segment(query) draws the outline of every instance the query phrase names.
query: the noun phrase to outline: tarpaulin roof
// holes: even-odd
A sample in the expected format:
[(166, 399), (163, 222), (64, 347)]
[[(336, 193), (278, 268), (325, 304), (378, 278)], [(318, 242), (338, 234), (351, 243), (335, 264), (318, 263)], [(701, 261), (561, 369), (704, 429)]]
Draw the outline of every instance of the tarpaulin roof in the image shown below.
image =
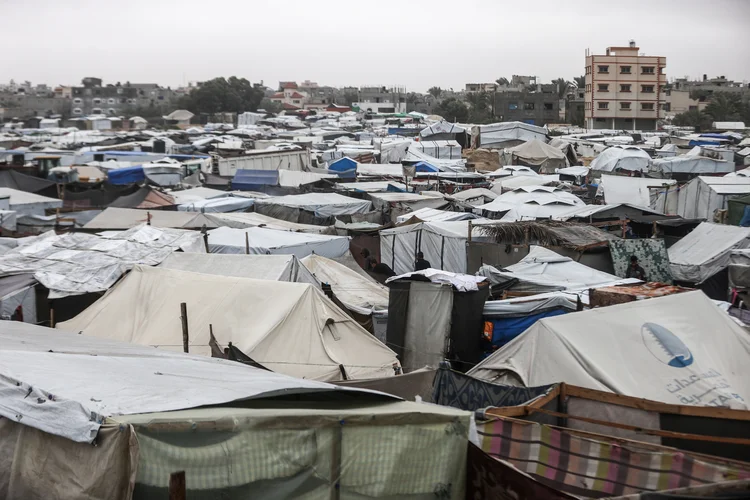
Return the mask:
[(107, 172), (109, 183), (116, 185), (135, 183), (145, 180), (145, 173), (141, 165), (137, 166), (113, 169)]
[(750, 377), (746, 377), (750, 356), (750, 336), (699, 290), (542, 319), (475, 367), (468, 374), (485, 380), (529, 387), (560, 382), (673, 404), (745, 407), (750, 395)]
[(215, 213), (243, 212), (254, 205), (254, 199), (245, 197), (237, 197), (229, 195), (228, 196), (195, 201), (182, 204), (177, 207), (178, 211), (190, 212)]
[(546, 140), (547, 132), (545, 128), (515, 121), (516, 122), (505, 122), (478, 126), (478, 134), (480, 141), (481, 147), (486, 148), (496, 146), (501, 146), (505, 143), (512, 141), (528, 141), (537, 138), (542, 140)]
[(650, 170), (664, 174), (683, 173), (700, 174), (729, 173), (734, 171), (735, 163), (701, 156), (677, 156), (652, 160)]
[(370, 211), (372, 205), (370, 201), (357, 199), (348, 197), (335, 193), (305, 193), (307, 194), (290, 195), (271, 198), (260, 200), (256, 200), (256, 205), (278, 205), (291, 208), (297, 208), (306, 210), (322, 216), (330, 216), (359, 213), (365, 213)]
[(541, 165), (550, 160), (557, 160), (566, 161), (566, 155), (559, 149), (549, 145), (536, 137), (520, 145), (505, 150), (512, 155), (521, 159), (526, 163), (534, 165)]
[(282, 231), (290, 231), (306, 233), (317, 233), (330, 234), (332, 230), (330, 226), (324, 226), (296, 223), (278, 219), (255, 212), (241, 212), (237, 213), (217, 213), (205, 215), (205, 219), (213, 223), (208, 227), (219, 227), (224, 226), (241, 229), (251, 227), (260, 227)]
[[(190, 352), (210, 355), (210, 326), (219, 345), (232, 344), (258, 363), (272, 370), (290, 375), (318, 380), (339, 380), (343, 379), (394, 376), (394, 367), (399, 364), (395, 354), (337, 307), (315, 286), (308, 284), (219, 276), (156, 268), (137, 266), (108, 294), (73, 319), (60, 324), (61, 328), (112, 340), (123, 340), (173, 351), (182, 350), (182, 330), (179, 318), (180, 304), (186, 302), (190, 328)], [(346, 372), (346, 377), (342, 374), (341, 365)]]
[(422, 137), (428, 137), (436, 135), (451, 134), (456, 134), (465, 133), (466, 129), (454, 123), (451, 123), (443, 120), (421, 130), (418, 134)]
[(459, 212), (439, 210), (426, 207), (403, 214), (397, 217), (397, 223), (401, 223), (415, 217), (422, 221), (456, 221), (477, 219), (478, 216), (470, 212)]
[(32, 193), (37, 193), (51, 189), (55, 189), (56, 183), (49, 180), (31, 176), (12, 170), (0, 170), (0, 187), (4, 187)]
[(9, 198), (10, 210), (15, 211), (20, 215), (45, 215), (45, 209), (60, 208), (63, 204), (62, 200), (39, 195), (34, 193), (8, 188), (4, 188), (0, 187), (0, 199), (5, 198)]
[(750, 228), (715, 224), (704, 222), (668, 249), (671, 271), (676, 280), (699, 284), (728, 266), (732, 250), (742, 249), (750, 247)]
[(89, 293), (106, 291), (127, 271), (137, 264), (154, 265), (158, 264), (175, 250), (203, 252), (201, 233), (174, 229), (160, 229), (150, 226), (142, 225), (126, 231), (112, 233), (104, 236), (81, 233), (67, 233), (59, 236), (50, 231), (34, 238), (26, 239), (23, 243), (0, 256), (0, 275), (31, 273), (43, 285), (50, 290), (49, 299)]
[(590, 166), (592, 170), (611, 172), (617, 170), (640, 171), (647, 172), (651, 159), (648, 153), (641, 149), (636, 147), (624, 147), (614, 146), (608, 148), (602, 152), (592, 161)]
[(148, 186), (144, 186), (132, 194), (121, 196), (108, 205), (109, 207), (122, 208), (132, 208), (145, 209), (169, 206), (174, 205), (174, 199), (170, 195), (156, 190)]
[(677, 183), (672, 179), (656, 179), (610, 175), (602, 175), (599, 182), (599, 188), (603, 193), (604, 199), (607, 204), (626, 203), (632, 203), (642, 206), (651, 206), (651, 189), (672, 185)]
[(276, 230), (258, 227), (250, 227), (243, 229), (222, 227), (209, 231), (208, 241), (210, 252), (236, 254), (248, 253), (257, 254), (275, 254), (294, 255), (301, 258), (313, 253), (332, 258), (339, 257), (349, 251), (349, 238), (344, 236), (336, 236)]
[(242, 400), (296, 394), (345, 391), (351, 395), (357, 391), (320, 382), (295, 378), (222, 359), (181, 353), (109, 340), (18, 322), (3, 321), (0, 330), (0, 391), (3, 395), (0, 407), (0, 415), (13, 421), (78, 442), (93, 442), (104, 417), (168, 411), (225, 404)]
[(218, 227), (218, 225), (209, 221), (201, 215), (193, 212), (187, 212), (156, 210), (146, 210), (130, 208), (117, 208), (109, 207), (84, 225), (84, 229), (99, 230), (128, 229), (148, 222), (150, 216), (150, 226), (157, 227), (192, 229), (200, 229), (205, 224), (209, 228)]
[(232, 189), (243, 190), (251, 190), (258, 186), (262, 186), (269, 185), (274, 186), (278, 185), (279, 171), (277, 170), (259, 170), (239, 169), (235, 174), (231, 182)]

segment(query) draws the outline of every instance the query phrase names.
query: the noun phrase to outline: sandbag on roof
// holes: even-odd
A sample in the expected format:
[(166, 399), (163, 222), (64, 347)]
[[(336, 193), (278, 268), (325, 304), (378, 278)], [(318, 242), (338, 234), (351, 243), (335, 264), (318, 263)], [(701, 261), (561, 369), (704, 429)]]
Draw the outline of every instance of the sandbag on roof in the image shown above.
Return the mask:
[(750, 228), (722, 225), (704, 222), (668, 249), (671, 273), (676, 280), (699, 284), (706, 280), (729, 265), (732, 250), (742, 249), (750, 247)]
[(750, 336), (699, 290), (663, 297), (637, 301), (539, 320), (522, 334), (476, 366), (468, 374), (485, 380), (529, 387), (560, 382), (673, 404), (724, 406), (744, 409), (750, 395), (750, 379), (747, 368), (750, 363)]
[(331, 285), (333, 292), (338, 300), (349, 309), (361, 314), (370, 314), (374, 311), (382, 311), (387, 310), (389, 302), (389, 293), (388, 288), (380, 284), (370, 277), (354, 271), (341, 263), (315, 254), (302, 258), (300, 263), (320, 281)]
[(210, 327), (219, 345), (226, 346), (230, 342), (256, 362), (274, 371), (298, 377), (319, 380), (343, 380), (342, 365), (348, 378), (370, 378), (392, 376), (399, 363), (394, 353), (365, 330), (330, 301), (314, 285), (211, 275), (137, 266), (114, 289), (72, 320), (59, 324), (60, 328), (102, 338), (125, 341), (172, 350), (182, 350), (182, 329), (179, 317), (180, 303), (187, 303), (191, 353), (210, 355)]

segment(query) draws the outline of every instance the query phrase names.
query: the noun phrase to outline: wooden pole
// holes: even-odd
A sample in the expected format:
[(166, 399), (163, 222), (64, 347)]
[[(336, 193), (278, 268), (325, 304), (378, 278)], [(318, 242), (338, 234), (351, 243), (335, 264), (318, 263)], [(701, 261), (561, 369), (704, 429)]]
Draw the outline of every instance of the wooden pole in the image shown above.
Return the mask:
[(245, 232), (245, 244), (246, 254), (249, 254), (249, 236), (247, 232)]
[(185, 353), (189, 353), (189, 338), (188, 325), (187, 308), (186, 303), (180, 303), (181, 311), (181, 317), (183, 340), (183, 348)]
[(472, 241), (472, 222), (470, 219), (468, 222), (468, 243), (471, 243)]
[(186, 500), (186, 482), (185, 471), (181, 471), (179, 472), (171, 473), (169, 481), (169, 500)]

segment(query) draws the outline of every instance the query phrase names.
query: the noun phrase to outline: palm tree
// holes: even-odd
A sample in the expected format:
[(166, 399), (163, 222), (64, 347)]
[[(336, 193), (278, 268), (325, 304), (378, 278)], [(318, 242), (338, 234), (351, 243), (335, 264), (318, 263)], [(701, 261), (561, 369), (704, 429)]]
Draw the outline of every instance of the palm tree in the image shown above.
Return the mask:
[(584, 88), (585, 86), (585, 76), (580, 76), (578, 77), (574, 77), (574, 81), (577, 88)]
[(557, 85), (558, 98), (561, 99), (565, 97), (567, 93), (568, 88), (570, 87), (571, 83), (563, 78), (558, 78), (552, 81), (553, 84)]
[(441, 95), (442, 91), (443, 90), (439, 87), (433, 86), (428, 91), (428, 93), (437, 99)]
[(501, 77), (497, 79), (496, 82), (499, 86), (508, 85), (509, 85), (509, 81), (508, 79), (504, 77)]
[(693, 127), (700, 131), (703, 130), (707, 130), (711, 128), (712, 120), (712, 116), (703, 111), (699, 111), (694, 109), (675, 115), (672, 121), (672, 124), (678, 126), (684, 126)]
[(742, 104), (740, 96), (736, 94), (732, 94), (725, 92), (717, 92), (712, 95), (709, 104), (705, 107), (705, 112), (712, 117), (714, 121), (733, 121), (739, 119)]

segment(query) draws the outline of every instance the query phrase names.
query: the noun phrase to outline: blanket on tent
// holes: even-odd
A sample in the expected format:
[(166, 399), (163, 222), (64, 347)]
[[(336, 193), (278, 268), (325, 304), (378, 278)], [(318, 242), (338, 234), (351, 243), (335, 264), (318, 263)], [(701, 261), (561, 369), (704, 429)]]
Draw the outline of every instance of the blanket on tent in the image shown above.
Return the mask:
[(543, 483), (565, 492), (580, 496), (596, 498), (633, 494), (642, 491), (657, 491), (750, 478), (750, 464), (747, 469), (738, 467), (739, 462), (711, 461), (709, 456), (698, 457), (684, 451), (663, 447), (601, 441), (580, 437), (572, 433), (544, 425), (506, 418), (476, 423), (481, 449), (494, 457), (506, 461)]
[(526, 403), (547, 392), (553, 385), (525, 388), (489, 383), (449, 369), (442, 367), (437, 371), (433, 386), (433, 403), (458, 408), (463, 410), (472, 411), (489, 407), (517, 406)]
[(666, 283), (671, 284), (673, 280), (666, 245), (664, 239), (622, 239), (611, 241), (609, 245), (615, 274), (620, 277), (625, 277), (630, 263), (630, 257), (634, 255), (638, 258), (639, 265), (644, 269), (646, 276), (646, 281)]

